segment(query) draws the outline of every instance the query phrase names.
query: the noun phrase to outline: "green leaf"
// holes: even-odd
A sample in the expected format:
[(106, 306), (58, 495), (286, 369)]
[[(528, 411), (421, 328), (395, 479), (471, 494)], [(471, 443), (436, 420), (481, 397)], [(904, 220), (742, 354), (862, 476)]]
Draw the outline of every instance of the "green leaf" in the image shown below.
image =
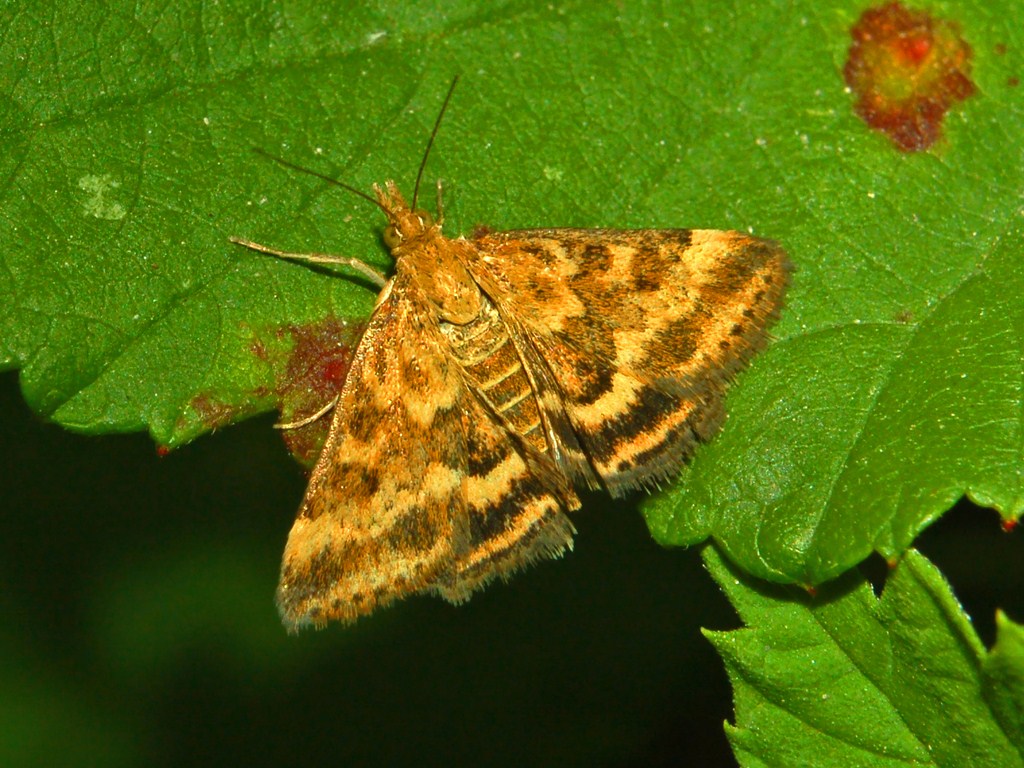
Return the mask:
[(974, 50), (979, 97), (969, 99), (945, 119), (945, 140), (931, 152), (906, 155), (851, 116), (851, 98), (840, 88), (849, 30), (859, 10), (795, 13), (806, 33), (784, 24), (782, 51), (760, 63), (752, 83), (772, 80), (784, 109), (756, 108), (745, 122), (741, 147), (750, 136), (765, 137), (773, 171), (760, 181), (790, 203), (791, 211), (770, 218), (799, 267), (776, 344), (757, 362), (728, 401), (730, 420), (723, 434), (685, 470), (679, 491), (655, 498), (644, 508), (653, 533), (664, 544), (694, 544), (711, 535), (746, 570), (768, 579), (816, 585), (842, 572), (874, 550), (891, 560), (962, 495), (998, 510), (1007, 521), (1018, 519), (1024, 509), (1021, 465), (1024, 442), (1020, 409), (1024, 379), (1024, 306), (1016, 299), (1024, 289), (1022, 217), (1018, 192), (1024, 183), (1024, 157), (1000, 148), (1020, 145), (1021, 104), (999, 43), (1021, 40), (1020, 7), (1010, 3), (993, 17), (989, 6), (967, 3), (948, 11)]
[(726, 728), (742, 765), (887, 766), (990, 766), (1004, 768), (1024, 765), (1019, 715), (1024, 702), (1020, 687), (1020, 659), (1008, 660), (1006, 647), (987, 654), (940, 573), (922, 556), (911, 549), (891, 573), (881, 597), (876, 599), (869, 584), (851, 572), (811, 597), (792, 588), (766, 586), (744, 575), (709, 546), (705, 560), (710, 571), (736, 607), (747, 629), (705, 633), (724, 659), (734, 689), (736, 723)]
[(746, 569), (771, 579), (816, 583), (835, 576), (875, 549), (891, 558), (964, 492), (1013, 520), (1022, 511), (1021, 339), (1023, 335), (1020, 201), (1024, 123), (1018, 94), (1009, 83), (1024, 47), (1018, 6), (975, 2), (948, 7), (974, 51), (978, 94), (947, 115), (944, 141), (930, 152), (905, 156), (855, 116), (840, 73), (861, 3), (621, 4), (522, 2), (369, 3), (179, 4), (59, 4), (52, 1), (0, 10), (0, 82), (8, 83), (0, 110), (0, 293), (0, 365), (20, 368), (24, 397), (39, 414), (86, 434), (147, 429), (159, 444), (177, 447), (216, 426), (277, 407), (289, 418), (328, 401), (374, 297), (365, 284), (260, 256), (227, 243), (233, 234), (287, 249), (341, 253), (387, 268), (378, 212), (356, 197), (253, 156), (256, 146), (363, 188), (394, 177), (408, 193), (430, 128), (452, 74), (464, 74), (425, 174), (445, 181), (446, 231), (537, 226), (699, 227), (749, 229), (782, 242), (799, 268), (774, 345), (734, 389), (725, 433), (698, 456), (680, 484), (646, 506), (648, 525), (662, 544), (691, 544), (711, 535)]
[(992, 650), (983, 661), (983, 692), (988, 703), (1004, 731), (1013, 742), (1018, 752), (1024, 753), (1024, 627), (1012, 621), (1003, 612), (997, 612), (997, 640)]

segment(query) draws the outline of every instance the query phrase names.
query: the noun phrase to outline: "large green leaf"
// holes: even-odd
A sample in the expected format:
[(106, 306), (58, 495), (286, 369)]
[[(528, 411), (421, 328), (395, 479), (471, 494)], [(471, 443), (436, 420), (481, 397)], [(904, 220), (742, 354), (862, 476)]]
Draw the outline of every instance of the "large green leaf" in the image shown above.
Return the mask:
[[(350, 4), (330, 11), (318, 4), (258, 5), (37, 4), (1, 10), (0, 82), (4, 82), (0, 250), (0, 361), (21, 371), (24, 396), (37, 412), (82, 433), (148, 430), (160, 444), (175, 447), (222, 423), (274, 407), (284, 395), (295, 345), (317, 329), (366, 318), (374, 297), (364, 284), (244, 252), (226, 241), (235, 234), (290, 249), (336, 252), (388, 264), (378, 239), (379, 212), (357, 198), (257, 158), (255, 146), (337, 176), (362, 189), (393, 176), (409, 191), (427, 134), (452, 74), (464, 75), (427, 170), (427, 179), (445, 178), (447, 232), (534, 226), (706, 227), (748, 229), (781, 240), (799, 267), (776, 341), (729, 398), (729, 425), (675, 486), (645, 508), (651, 530), (662, 543), (692, 543), (712, 534), (745, 569), (768, 578), (813, 583), (835, 576), (875, 548), (891, 557), (965, 491), (1010, 519), (1021, 514), (1021, 249), (1022, 125), (1019, 92), (1009, 83), (1023, 43), (1018, 6), (969, 3), (946, 7), (974, 49), (978, 94), (947, 117), (944, 141), (929, 153), (901, 154), (855, 116), (840, 73), (860, 4), (554, 4), (522, 3)], [(356, 336), (330, 336), (342, 351)]]
[(739, 573), (709, 547), (705, 556), (709, 569), (741, 614), (747, 629), (707, 634), (726, 662), (734, 690), (737, 722), (726, 729), (742, 765), (887, 766), (989, 766), (1003, 768), (1024, 765), (1020, 712), (1024, 706), (1020, 682), (1024, 674), (1020, 646), (1021, 628), (1004, 618), (996, 648), (987, 653), (938, 570), (912, 549), (893, 571), (880, 598), (876, 598), (869, 583), (850, 574), (813, 596), (785, 593), (786, 587), (765, 588)]

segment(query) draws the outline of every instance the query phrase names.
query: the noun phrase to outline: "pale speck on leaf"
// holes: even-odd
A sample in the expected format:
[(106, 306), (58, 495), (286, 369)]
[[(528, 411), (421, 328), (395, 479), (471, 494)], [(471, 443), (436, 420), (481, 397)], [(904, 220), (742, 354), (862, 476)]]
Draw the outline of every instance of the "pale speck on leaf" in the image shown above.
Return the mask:
[(90, 195), (84, 203), (85, 214), (103, 220), (121, 220), (126, 214), (126, 209), (119, 202), (108, 200), (108, 193), (120, 187), (120, 182), (116, 181), (110, 173), (102, 175), (85, 175), (78, 180), (78, 187)]
[(563, 179), (564, 173), (561, 169), (551, 166), (547, 166), (543, 169), (543, 173), (546, 179), (550, 181), (560, 181)]

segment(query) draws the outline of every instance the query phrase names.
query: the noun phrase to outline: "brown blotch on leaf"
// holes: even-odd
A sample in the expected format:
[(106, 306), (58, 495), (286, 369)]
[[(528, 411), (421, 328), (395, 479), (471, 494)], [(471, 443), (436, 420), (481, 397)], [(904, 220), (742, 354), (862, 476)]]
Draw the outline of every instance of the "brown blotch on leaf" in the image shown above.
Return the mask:
[(972, 49), (960, 36), (959, 26), (953, 22), (936, 18), (923, 11), (909, 9), (897, 2), (866, 10), (851, 30), (852, 43), (844, 70), (844, 80), (857, 97), (855, 111), (869, 126), (886, 134), (899, 150), (907, 152), (927, 150), (940, 138), (942, 120), (952, 106), (974, 94), (976, 87), (970, 78)]
[[(273, 368), (281, 422), (286, 424), (298, 422), (322, 409), (336, 397), (345, 382), (354, 345), (363, 329), (361, 325), (330, 317), (318, 322), (302, 325), (290, 325), (277, 332), (279, 336), (290, 336), (293, 344), (285, 359), (277, 359), (261, 345), (257, 356), (268, 360)], [(332, 415), (329, 411), (322, 418), (300, 427), (280, 430), (289, 450), (300, 463), (310, 467), (320, 452), (327, 435)]]
[(239, 407), (227, 404), (217, 399), (207, 392), (193, 397), (190, 403), (191, 407), (199, 416), (204, 426), (213, 430), (238, 420), (244, 411)]

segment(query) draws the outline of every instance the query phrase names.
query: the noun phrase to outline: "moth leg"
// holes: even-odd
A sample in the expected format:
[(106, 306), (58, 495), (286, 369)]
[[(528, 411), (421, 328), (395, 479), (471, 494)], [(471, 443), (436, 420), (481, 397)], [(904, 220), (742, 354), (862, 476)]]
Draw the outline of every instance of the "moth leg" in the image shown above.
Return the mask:
[(444, 219), (442, 194), (443, 188), (443, 181), (438, 178), (436, 186), (437, 190), (436, 201), (437, 223), (442, 223)]
[(255, 251), (278, 257), (283, 259), (313, 263), (347, 266), (354, 269), (374, 283), (378, 288), (382, 288), (386, 282), (385, 275), (373, 267), (355, 258), (316, 253), (296, 253), (279, 250), (238, 237), (229, 237), (230, 241)]
[(280, 422), (273, 425), (274, 429), (287, 430), (301, 428), (316, 421), (335, 408), (341, 395), (336, 395), (332, 400), (313, 414), (293, 422)]

